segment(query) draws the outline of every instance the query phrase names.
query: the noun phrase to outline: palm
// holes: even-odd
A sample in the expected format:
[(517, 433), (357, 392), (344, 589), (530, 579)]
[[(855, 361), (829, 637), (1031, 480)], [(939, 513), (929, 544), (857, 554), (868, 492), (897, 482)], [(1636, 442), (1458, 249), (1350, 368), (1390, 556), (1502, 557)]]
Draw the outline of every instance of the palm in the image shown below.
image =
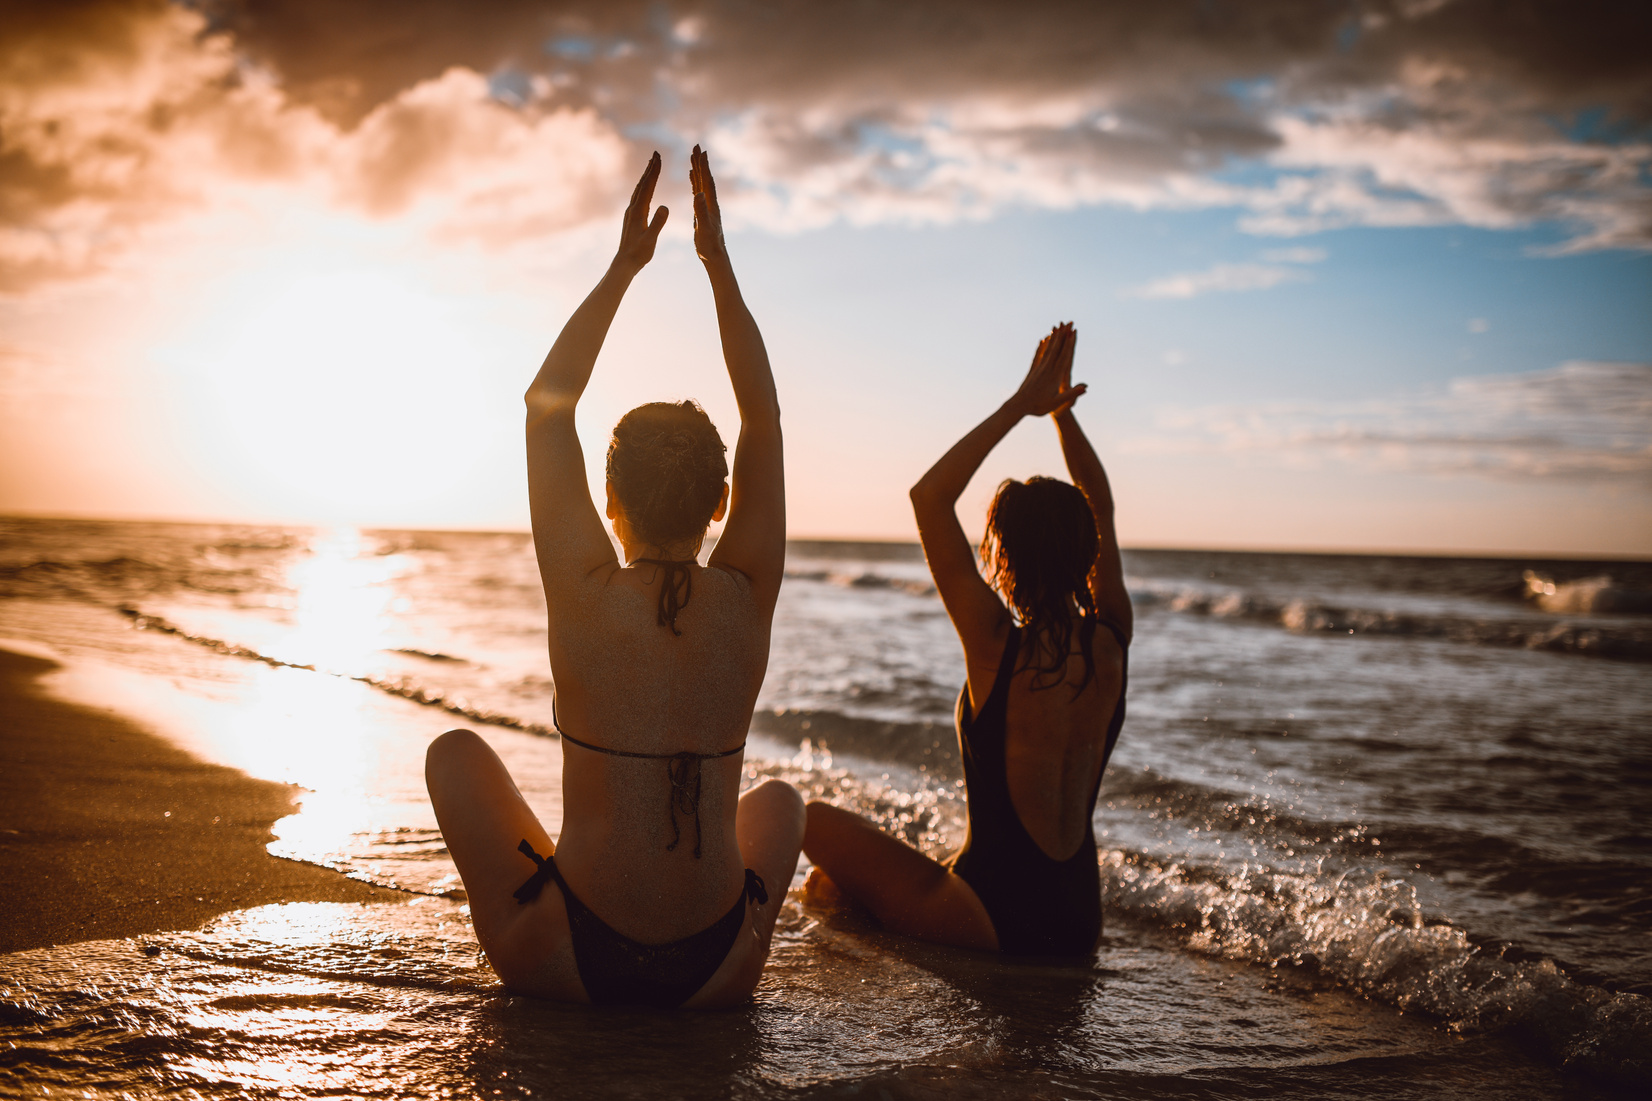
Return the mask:
[(1076, 331), (1070, 322), (1056, 326), (1039, 344), (1032, 364), (1014, 399), (1026, 415), (1042, 416), (1057, 413), (1072, 405), (1086, 391), (1084, 384), (1074, 387), (1070, 380), (1076, 340)]
[(661, 171), (661, 159), (657, 150), (652, 156), (634, 190), (623, 219), (621, 240), (615, 260), (639, 270), (652, 259), (659, 234), (668, 216), (668, 208), (659, 206), (651, 223), (648, 215), (656, 185)]
[(721, 216), (715, 182), (709, 167), (709, 160), (705, 152), (696, 144), (691, 155), (690, 178), (694, 204), (694, 236), (696, 251), (702, 260), (706, 261), (726, 255)]

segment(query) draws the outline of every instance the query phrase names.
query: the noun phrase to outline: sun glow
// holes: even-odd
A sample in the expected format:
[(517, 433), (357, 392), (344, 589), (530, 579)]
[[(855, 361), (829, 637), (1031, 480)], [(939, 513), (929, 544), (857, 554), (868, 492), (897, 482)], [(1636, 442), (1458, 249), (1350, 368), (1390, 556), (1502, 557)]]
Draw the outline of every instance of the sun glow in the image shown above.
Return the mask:
[(411, 275), (388, 269), (343, 269), (320, 271), (264, 270), (220, 291), (225, 308), (202, 325), (184, 345), (165, 354), (179, 373), (181, 418), (206, 450), (207, 475), (253, 507), (324, 522), (382, 520), (461, 493), (476, 464), (473, 442), (498, 423), (488, 380), (476, 367), (489, 358), (488, 330), (465, 312), (465, 300), (437, 293)]

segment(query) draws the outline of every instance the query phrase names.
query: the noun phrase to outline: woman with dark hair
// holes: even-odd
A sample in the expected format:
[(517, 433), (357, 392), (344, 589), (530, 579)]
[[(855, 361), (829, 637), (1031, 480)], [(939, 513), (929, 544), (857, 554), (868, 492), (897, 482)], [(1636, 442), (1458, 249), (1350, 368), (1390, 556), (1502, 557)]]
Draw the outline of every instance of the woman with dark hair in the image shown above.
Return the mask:
[[(745, 734), (766, 668), (773, 610), (783, 574), (785, 526), (781, 431), (776, 393), (762, 337), (742, 298), (725, 248), (714, 182), (698, 146), (691, 162), (696, 248), (712, 284), (724, 354), (742, 421), (730, 480), (723, 442), (706, 414), (693, 402), (645, 404), (620, 419), (608, 448), (606, 512), (625, 557), (619, 560), (590, 498), (574, 412), (626, 288), (651, 258), (668, 210), (648, 214), (662, 162), (654, 154), (626, 210), (619, 251), (603, 279), (567, 322), (526, 395), (529, 490), (535, 544), (546, 600), (556, 719), (564, 750), (562, 823), (554, 844), (491, 748), (470, 730), (449, 731), (429, 747), (425, 777), (443, 837), (465, 884), (477, 936), (495, 972), (513, 990), (564, 1000), (716, 1009), (748, 998), (765, 964), (775, 921), (796, 867), (804, 824), (803, 802), (791, 786), (772, 779), (739, 797)], [(708, 524), (728, 520), (705, 566), (697, 561)]]
[[(948, 451), (910, 491), (922, 542), (940, 596), (963, 644), (968, 679), (957, 704), (956, 720), (968, 799), (968, 834), (962, 849), (946, 863), (937, 862), (846, 810), (820, 801), (808, 804), (804, 850), (815, 866), (810, 895), (829, 898), (833, 884), (895, 932), (953, 945), (1025, 955), (1087, 955), (1097, 946), (1102, 926), (1099, 873), (1092, 817), (1103, 772), (1122, 725), (1132, 614), (1113, 525), (1113, 504), (1107, 475), (1071, 411), (1087, 387), (1070, 383), (1076, 332), (1066, 323), (1042, 340), (1027, 376), (1013, 397)], [(982, 579), (954, 505), (985, 458), (1023, 417), (1052, 415), (1074, 486), (1046, 476), (1002, 483), (991, 506), (980, 551), (987, 579)]]

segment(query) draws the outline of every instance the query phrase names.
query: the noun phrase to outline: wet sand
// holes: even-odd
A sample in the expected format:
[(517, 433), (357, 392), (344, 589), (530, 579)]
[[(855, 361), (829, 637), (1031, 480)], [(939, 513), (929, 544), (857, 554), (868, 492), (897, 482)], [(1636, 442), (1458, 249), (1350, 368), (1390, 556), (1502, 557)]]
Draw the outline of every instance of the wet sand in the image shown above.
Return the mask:
[(296, 789), (196, 759), (117, 714), (63, 703), (43, 691), (38, 679), (59, 666), (50, 659), (0, 648), (0, 881), (9, 884), (15, 904), (0, 908), (0, 953), (169, 930), (190, 930), (225, 912), (277, 902), (377, 902), (406, 900), (406, 895), (353, 880), (326, 869), (268, 855), (271, 825), (294, 810)]

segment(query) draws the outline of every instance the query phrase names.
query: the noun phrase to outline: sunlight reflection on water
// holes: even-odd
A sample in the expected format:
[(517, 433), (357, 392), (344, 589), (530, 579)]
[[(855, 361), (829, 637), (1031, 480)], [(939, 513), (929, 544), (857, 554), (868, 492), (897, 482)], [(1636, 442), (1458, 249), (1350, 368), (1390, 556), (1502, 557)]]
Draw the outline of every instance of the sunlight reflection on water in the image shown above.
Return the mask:
[(273, 642), (273, 655), (284, 660), (339, 671), (358, 669), (386, 645), (387, 614), (399, 599), (393, 581), (416, 568), (415, 560), (403, 554), (376, 555), (368, 552), (360, 532), (352, 528), (339, 528), (317, 534), (306, 556), (295, 556), (287, 567), (286, 581), (292, 593), (291, 629)]

